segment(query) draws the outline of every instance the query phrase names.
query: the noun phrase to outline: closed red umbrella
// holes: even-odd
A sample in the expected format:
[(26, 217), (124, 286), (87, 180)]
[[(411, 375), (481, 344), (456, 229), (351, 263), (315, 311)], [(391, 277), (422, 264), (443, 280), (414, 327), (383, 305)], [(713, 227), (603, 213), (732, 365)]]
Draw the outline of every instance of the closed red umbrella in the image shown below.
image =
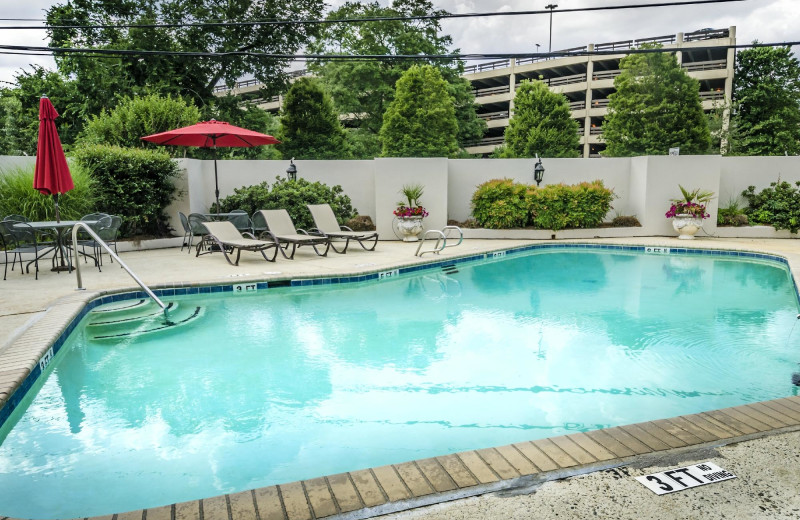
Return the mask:
[(143, 137), (141, 139), (158, 144), (165, 145), (190, 146), (212, 148), (214, 152), (215, 193), (218, 211), (219, 211), (219, 193), (216, 154), (216, 147), (249, 147), (276, 144), (281, 142), (270, 135), (257, 132), (229, 124), (228, 122), (212, 120), (164, 132)]
[(55, 124), (55, 120), (59, 115), (50, 101), (45, 95), (40, 98), (40, 111), (39, 116), (40, 122), (33, 188), (46, 195), (52, 195), (54, 199), (56, 220), (60, 221), (58, 195), (73, 189), (74, 185), (58, 134)]

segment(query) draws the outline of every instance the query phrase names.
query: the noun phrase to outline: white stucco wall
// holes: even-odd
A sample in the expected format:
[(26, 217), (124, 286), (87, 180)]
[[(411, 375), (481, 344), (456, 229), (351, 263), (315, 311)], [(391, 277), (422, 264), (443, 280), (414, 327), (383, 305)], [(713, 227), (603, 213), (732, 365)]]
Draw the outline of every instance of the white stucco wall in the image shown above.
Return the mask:
[[(650, 156), (635, 159), (646, 161), (646, 183), (643, 212), (638, 217), (645, 233), (655, 235), (668, 235), (674, 233), (670, 219), (664, 217), (669, 208), (671, 199), (682, 197), (679, 185), (689, 190), (698, 189), (718, 193), (720, 177), (720, 156), (708, 156)], [(710, 218), (704, 221), (703, 229), (709, 234), (716, 232), (716, 218)], [(712, 215), (717, 216), (717, 201), (715, 197), (708, 206), (708, 212)]]
[(35, 157), (29, 156), (0, 156), (0, 176), (5, 171), (10, 171), (18, 167), (35, 166)]
[(719, 189), (717, 190), (719, 206), (726, 207), (731, 199), (740, 198), (740, 206), (747, 207), (747, 202), (741, 196), (741, 192), (751, 185), (756, 186), (756, 193), (769, 186), (771, 182), (786, 181), (794, 186), (795, 182), (800, 181), (800, 157), (792, 156), (778, 156), (776, 157), (721, 157), (721, 176)]
[[(607, 220), (616, 214), (637, 216), (643, 227), (636, 232), (640, 235), (674, 235), (670, 221), (664, 217), (670, 199), (680, 197), (679, 184), (691, 190), (698, 189), (712, 191), (717, 195), (708, 208), (715, 217), (719, 205), (725, 206), (751, 184), (759, 191), (778, 179), (793, 183), (800, 180), (800, 157), (651, 156), (647, 157), (590, 159), (542, 159), (545, 170), (543, 185), (561, 183), (570, 184), (601, 179), (617, 196)], [(404, 184), (419, 183), (425, 186), (422, 202), (431, 214), (425, 221), (426, 229), (442, 229), (449, 218), (462, 221), (471, 216), (470, 202), (477, 185), (492, 179), (509, 178), (518, 182), (533, 183), (534, 159), (409, 159), (380, 158), (372, 160), (344, 161), (295, 161), (299, 177), (332, 185), (340, 184), (360, 214), (371, 216), (383, 238), (394, 239), (392, 211), (401, 197), (400, 190)], [(182, 173), (176, 181), (176, 201), (166, 210), (176, 231), (183, 232), (176, 213), (207, 212), (214, 199), (214, 162), (177, 158)], [(285, 178), (289, 161), (240, 161), (218, 161), (220, 198), (231, 195), (235, 188), (267, 182), (272, 184), (276, 177)], [(33, 165), (36, 158), (0, 156), (0, 175), (20, 165)], [(705, 221), (704, 230), (710, 234), (716, 233), (716, 220), (712, 218)], [(734, 236), (729, 229), (722, 229), (727, 236)]]
[(430, 215), (424, 221), (424, 229), (441, 229), (446, 226), (448, 210), (448, 160), (444, 158), (417, 158), (411, 159), (379, 158), (374, 160), (375, 168), (375, 186), (374, 193), (376, 214), (373, 218), (380, 236), (391, 240), (395, 235), (392, 225), (394, 217), (393, 212), (400, 201), (405, 200), (400, 191), (405, 184), (420, 184), (424, 186), (424, 193), (420, 201)]

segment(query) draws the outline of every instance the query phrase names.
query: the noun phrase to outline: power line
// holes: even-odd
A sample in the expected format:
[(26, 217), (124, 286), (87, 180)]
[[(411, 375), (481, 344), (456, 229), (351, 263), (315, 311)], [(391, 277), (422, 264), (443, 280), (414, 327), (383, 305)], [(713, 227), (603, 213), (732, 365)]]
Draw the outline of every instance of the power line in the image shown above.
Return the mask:
[[(9, 45), (0, 45), (0, 55), (8, 54), (39, 53), (43, 55), (53, 55), (64, 54), (103, 57), (135, 57), (162, 56), (208, 58), (222, 58), (240, 56), (297, 61), (319, 60), (324, 61), (357, 61), (414, 60), (463, 61), (526, 58), (550, 59), (574, 56), (597, 56), (626, 54), (667, 53), (681, 52), (681, 48), (640, 48), (601, 50), (580, 50), (558, 51), (546, 53), (504, 53), (432, 54), (391, 55), (375, 54), (371, 55), (337, 54), (283, 54), (246, 51), (210, 52), (110, 49), (36, 47)], [(690, 47), (691, 51), (703, 51), (717, 49), (736, 49), (766, 47), (788, 47), (800, 45), (800, 41), (785, 42), (714, 45)]]
[(678, 7), (691, 5), (712, 4), (747, 1), (745, 0), (689, 0), (680, 2), (662, 2), (643, 4), (620, 5), (563, 9), (554, 9), (498, 12), (464, 13), (447, 13), (411, 16), (385, 17), (373, 17), (330, 19), (278, 20), (267, 20), (247, 22), (216, 22), (148, 24), (74, 25), (32, 26), (8, 26), (0, 27), (5, 30), (80, 29), (130, 28), (164, 28), (197, 27), (202, 28), (215, 27), (300, 25), (377, 22), (390, 21), (432, 20), (463, 18), (509, 16), (536, 15), (558, 13), (569, 13), (664, 7)]

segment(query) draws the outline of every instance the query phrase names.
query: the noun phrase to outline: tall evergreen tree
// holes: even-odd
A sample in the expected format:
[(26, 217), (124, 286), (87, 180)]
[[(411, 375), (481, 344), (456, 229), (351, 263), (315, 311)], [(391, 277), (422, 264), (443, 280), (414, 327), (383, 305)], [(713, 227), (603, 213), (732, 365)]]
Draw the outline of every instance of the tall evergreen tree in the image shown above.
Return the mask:
[(603, 124), (603, 139), (608, 145), (603, 155), (614, 157), (645, 155), (666, 155), (671, 147), (679, 147), (682, 154), (704, 154), (710, 152), (711, 140), (707, 118), (704, 113), (699, 95), (699, 82), (688, 76), (678, 63), (673, 52), (652, 52), (627, 56), (620, 61), (621, 74), (614, 81), (616, 92), (610, 95), (609, 112)]
[(572, 119), (567, 98), (560, 94), (554, 93), (541, 81), (522, 81), (516, 91), (514, 101), (514, 113), (505, 132), (505, 145), (498, 150), (496, 156), (508, 158), (520, 158), (533, 157), (537, 154), (543, 157), (579, 157), (579, 149), (578, 122)]
[(385, 112), (380, 135), (383, 157), (452, 157), (458, 150), (457, 134), (458, 126), (452, 98), (448, 92), (447, 83), (436, 68), (429, 65), (410, 67), (398, 81), (394, 98)]
[(738, 155), (797, 155), (800, 151), (800, 63), (788, 47), (757, 47), (737, 52), (736, 60), (733, 123), (738, 133), (731, 143), (731, 153)]
[(286, 95), (282, 109), (278, 137), (282, 142), (276, 145), (285, 158), (310, 159), (326, 159), (349, 158), (349, 153), (344, 131), (329, 95), (324, 91), (318, 80), (310, 77), (301, 77), (294, 82)]
[[(320, 37), (312, 48), (314, 52), (337, 54), (380, 55), (442, 55), (451, 53), (452, 38), (448, 35), (442, 34), (440, 20), (435, 16), (447, 13), (433, 8), (431, 0), (393, 0), (390, 6), (382, 7), (378, 1), (362, 2), (349, 1), (328, 15), (328, 20), (376, 17), (393, 17), (399, 19), (358, 23), (326, 24)], [(358, 142), (357, 148), (367, 153), (375, 147), (369, 141), (377, 141), (385, 110), (394, 98), (396, 83), (403, 73), (414, 64), (420, 64), (419, 60), (386, 59), (380, 60), (319, 62), (310, 64), (310, 69), (320, 77), (333, 98), (339, 112), (350, 117), (348, 124), (358, 129), (353, 135)], [(476, 116), (474, 97), (470, 83), (461, 76), (464, 63), (431, 59), (426, 63), (435, 66), (450, 85), (450, 92), (454, 99), (459, 127), (458, 133), (459, 145), (464, 146), (481, 138), (487, 124)], [(431, 16), (420, 20), (402, 20), (401, 18), (421, 15)]]

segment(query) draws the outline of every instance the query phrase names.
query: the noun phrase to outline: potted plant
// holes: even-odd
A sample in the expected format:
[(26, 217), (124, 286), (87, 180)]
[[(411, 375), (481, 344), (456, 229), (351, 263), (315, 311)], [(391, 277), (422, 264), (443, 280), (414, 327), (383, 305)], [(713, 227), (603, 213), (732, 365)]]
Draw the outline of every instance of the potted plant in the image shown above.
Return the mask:
[(707, 205), (713, 197), (714, 193), (698, 189), (690, 191), (679, 185), (683, 198), (671, 199), (671, 205), (665, 216), (672, 219), (673, 228), (679, 233), (679, 239), (693, 239), (695, 234), (702, 226), (702, 221), (711, 216), (706, 212)]
[(403, 185), (400, 193), (407, 199), (397, 203), (397, 207), (393, 212), (397, 221), (397, 229), (403, 237), (403, 241), (412, 242), (418, 240), (418, 235), (423, 231), (423, 226), (422, 219), (429, 214), (420, 203), (420, 199), (424, 191), (424, 187), (420, 184)]

